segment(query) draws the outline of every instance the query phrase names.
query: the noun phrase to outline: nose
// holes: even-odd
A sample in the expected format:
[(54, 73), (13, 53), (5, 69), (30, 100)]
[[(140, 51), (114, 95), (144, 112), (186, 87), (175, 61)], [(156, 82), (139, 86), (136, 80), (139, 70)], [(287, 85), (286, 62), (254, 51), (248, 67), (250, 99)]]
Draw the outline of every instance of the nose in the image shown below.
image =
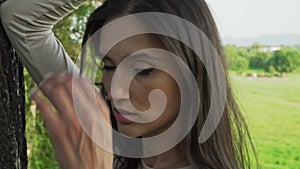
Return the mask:
[(127, 88), (121, 84), (119, 85), (111, 86), (110, 91), (108, 97), (109, 95), (109, 98), (114, 100), (115, 101), (125, 100), (129, 99), (129, 89), (125, 89)]
[(109, 97), (109, 98), (113, 100), (115, 104), (121, 103), (119, 102), (126, 100), (128, 101), (130, 98), (129, 90), (130, 84), (131, 79), (128, 76), (125, 72), (119, 71), (115, 71), (115, 72), (112, 78), (109, 88), (110, 88)]

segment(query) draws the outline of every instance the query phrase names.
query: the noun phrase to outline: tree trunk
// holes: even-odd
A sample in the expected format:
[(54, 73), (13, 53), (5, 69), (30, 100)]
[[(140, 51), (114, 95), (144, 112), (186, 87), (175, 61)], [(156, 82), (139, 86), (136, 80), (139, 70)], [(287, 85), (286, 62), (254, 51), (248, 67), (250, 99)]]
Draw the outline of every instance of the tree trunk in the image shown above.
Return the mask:
[[(7, 37), (3, 29), (2, 24), (0, 24), (0, 169), (27, 169), (27, 158), (26, 151), (27, 149), (25, 135), (25, 105), (24, 86), (23, 71), (23, 67), (20, 61), (15, 52), (11, 47)], [(0, 0), (1, 5), (5, 0)]]

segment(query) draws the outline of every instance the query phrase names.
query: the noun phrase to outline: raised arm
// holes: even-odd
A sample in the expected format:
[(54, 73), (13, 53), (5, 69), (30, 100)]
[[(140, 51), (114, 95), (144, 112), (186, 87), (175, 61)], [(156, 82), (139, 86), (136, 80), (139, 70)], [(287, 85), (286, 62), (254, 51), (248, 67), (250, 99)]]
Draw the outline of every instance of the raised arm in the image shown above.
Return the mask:
[[(111, 169), (113, 163), (112, 144), (112, 130), (106, 129), (110, 122), (110, 114), (109, 109), (102, 97), (98, 93), (94, 85), (84, 78), (79, 78), (69, 74), (61, 74), (59, 75), (54, 75), (45, 80), (39, 87), (48, 99), (45, 99), (43, 95), (37, 91), (32, 93), (32, 98), (36, 103), (45, 122), (47, 130), (50, 135), (55, 154), (61, 169)], [(78, 70), (63, 48), (60, 42), (56, 39), (51, 30), (55, 23), (80, 5), (85, 0), (9, 0), (1, 6), (1, 18), (6, 32), (13, 46), (22, 60), (29, 72), (37, 83), (41, 82), (46, 74), (51, 73), (58, 73), (67, 71), (76, 73)], [(84, 114), (81, 119), (88, 122), (87, 127), (82, 126), (78, 119), (77, 114)], [(105, 149), (97, 145), (90, 136), (105, 143)], [(101, 114), (106, 123), (99, 123), (99, 114)], [(85, 131), (90, 131), (90, 135)], [(54, 105), (56, 110), (52, 109)]]
[(52, 31), (53, 25), (69, 13), (82, 4), (86, 0), (8, 0), (1, 5), (1, 18), (3, 26), (9, 38), (12, 45), (21, 59), (23, 63), (36, 83), (40, 83), (43, 79), (45, 75), (51, 73), (70, 72), (79, 73), (78, 69), (68, 55), (59, 41), (57, 40)]

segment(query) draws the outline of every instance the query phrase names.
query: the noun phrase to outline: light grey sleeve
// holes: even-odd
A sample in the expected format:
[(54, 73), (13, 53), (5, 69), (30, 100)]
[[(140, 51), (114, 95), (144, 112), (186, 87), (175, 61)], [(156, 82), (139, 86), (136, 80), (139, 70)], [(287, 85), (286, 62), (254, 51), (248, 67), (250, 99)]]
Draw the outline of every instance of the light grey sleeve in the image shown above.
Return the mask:
[(81, 5), (86, 0), (8, 0), (1, 5), (1, 18), (3, 26), (9, 38), (11, 43), (25, 66), (36, 83), (40, 83), (42, 81), (46, 74), (52, 73), (69, 72), (73, 72), (78, 73), (79, 71), (75, 64), (72, 61), (64, 49), (61, 43), (57, 40), (52, 31), (53, 25), (69, 13)]

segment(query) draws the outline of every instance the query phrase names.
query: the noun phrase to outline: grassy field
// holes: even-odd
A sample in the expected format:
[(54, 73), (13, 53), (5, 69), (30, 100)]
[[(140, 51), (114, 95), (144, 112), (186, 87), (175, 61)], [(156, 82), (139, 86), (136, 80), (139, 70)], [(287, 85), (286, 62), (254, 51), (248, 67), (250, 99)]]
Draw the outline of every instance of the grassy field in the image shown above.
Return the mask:
[[(244, 113), (248, 122), (258, 155), (259, 160), (262, 169), (300, 169), (300, 75), (289, 75), (284, 78), (259, 78), (255, 79), (242, 76), (231, 75), (235, 94)], [(27, 138), (29, 145), (34, 145), (31, 150), (32, 154), (29, 159), (29, 168), (38, 169), (58, 168), (52, 149), (50, 145), (50, 141), (46, 135), (39, 115), (33, 120), (32, 113), (27, 113)], [(27, 92), (30, 87), (27, 82)], [(29, 112), (29, 106), (27, 106), (28, 110)]]
[(231, 75), (232, 83), (236, 96), (247, 119), (256, 148), (260, 164), (262, 169), (300, 169), (300, 75), (293, 74), (283, 78), (249, 78), (241, 76)]

